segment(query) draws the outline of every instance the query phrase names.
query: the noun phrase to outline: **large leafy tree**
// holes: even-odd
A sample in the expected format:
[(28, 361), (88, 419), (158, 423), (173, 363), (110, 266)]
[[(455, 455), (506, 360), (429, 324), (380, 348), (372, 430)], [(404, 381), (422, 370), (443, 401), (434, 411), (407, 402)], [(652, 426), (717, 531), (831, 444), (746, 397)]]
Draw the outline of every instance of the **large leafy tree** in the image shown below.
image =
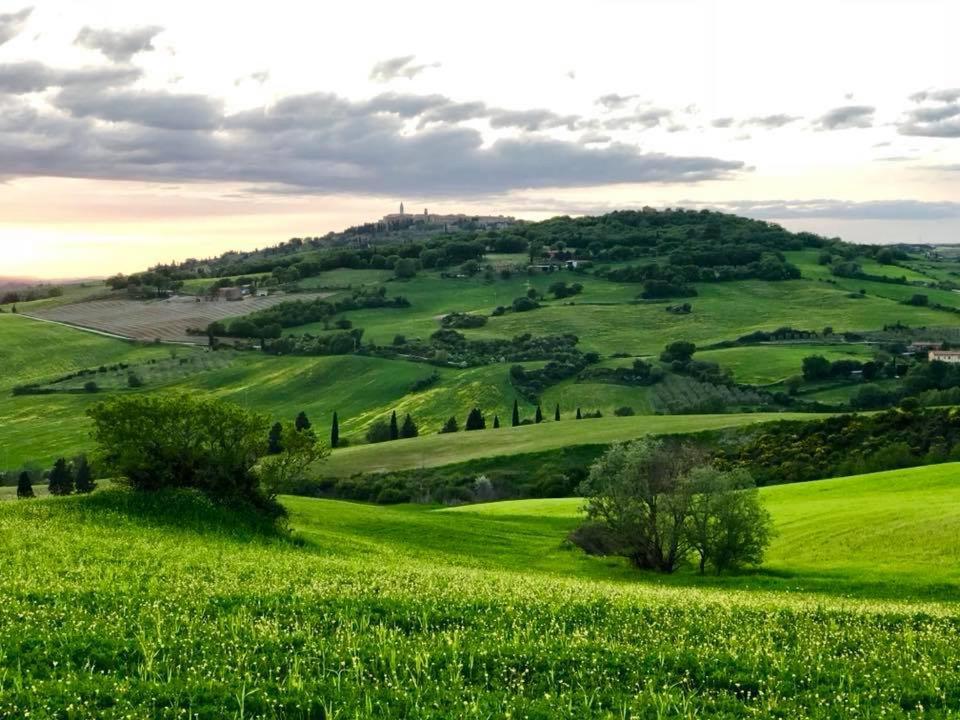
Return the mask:
[(293, 423), (282, 427), (281, 440), (282, 452), (264, 458), (256, 468), (256, 475), (260, 479), (262, 488), (269, 498), (273, 498), (279, 493), (289, 492), (295, 488), (297, 482), (304, 478), (309, 467), (329, 455), (329, 450), (317, 440), (313, 433), (300, 431)]
[(170, 487), (196, 488), (215, 498), (244, 500), (258, 504), (266, 499), (253, 468), (266, 453), (269, 422), (265, 417), (233, 404), (206, 397), (186, 394), (154, 394), (116, 397), (98, 404), (87, 412), (93, 422), (93, 432), (103, 469), (139, 490), (157, 490)]

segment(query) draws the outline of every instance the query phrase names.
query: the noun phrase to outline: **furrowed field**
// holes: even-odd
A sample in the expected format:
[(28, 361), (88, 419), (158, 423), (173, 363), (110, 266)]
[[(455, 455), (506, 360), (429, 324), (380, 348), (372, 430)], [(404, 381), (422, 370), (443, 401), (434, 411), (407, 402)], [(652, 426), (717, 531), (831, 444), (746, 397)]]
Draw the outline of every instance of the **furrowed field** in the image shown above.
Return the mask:
[[(139, 496), (111, 489), (83, 497), (0, 504), (0, 570), (0, 718), (288, 718), (427, 717), (502, 718), (814, 717), (819, 718), (948, 717), (960, 711), (960, 617), (956, 615), (957, 575), (942, 559), (956, 552), (957, 465), (763, 490), (779, 529), (767, 569), (749, 576), (698, 579), (690, 570), (664, 581), (630, 570), (618, 561), (590, 558), (562, 543), (576, 519), (578, 500), (522, 501), (440, 510), (422, 507), (382, 508), (288, 497), (297, 543), (270, 534), (188, 495)], [(932, 525), (923, 515), (932, 494), (944, 501)], [(856, 542), (865, 529), (889, 540), (883, 545)]]

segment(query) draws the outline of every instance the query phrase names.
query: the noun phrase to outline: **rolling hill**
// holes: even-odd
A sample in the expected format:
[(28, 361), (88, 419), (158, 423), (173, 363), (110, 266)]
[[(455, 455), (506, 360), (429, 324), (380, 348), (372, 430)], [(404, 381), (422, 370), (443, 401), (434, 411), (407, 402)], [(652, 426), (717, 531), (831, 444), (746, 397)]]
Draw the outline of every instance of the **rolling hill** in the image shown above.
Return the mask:
[(669, 579), (636, 573), (617, 560), (590, 558), (562, 542), (576, 520), (578, 500), (524, 501), (446, 509), (410, 506), (387, 508), (287, 497), (296, 543), (188, 494), (139, 495), (108, 489), (86, 497), (0, 503), (4, 582), (0, 587), (0, 643), (4, 669), (0, 716), (56, 717), (68, 706), (76, 716), (119, 718), (148, 708), (154, 717), (327, 717), (359, 715), (437, 717), (645, 717), (653, 707), (670, 716), (910, 717), (920, 713), (946, 717), (960, 709), (955, 605), (959, 580), (954, 562), (958, 532), (956, 464), (762, 490), (780, 531), (766, 566), (754, 575), (700, 578), (687, 569)]

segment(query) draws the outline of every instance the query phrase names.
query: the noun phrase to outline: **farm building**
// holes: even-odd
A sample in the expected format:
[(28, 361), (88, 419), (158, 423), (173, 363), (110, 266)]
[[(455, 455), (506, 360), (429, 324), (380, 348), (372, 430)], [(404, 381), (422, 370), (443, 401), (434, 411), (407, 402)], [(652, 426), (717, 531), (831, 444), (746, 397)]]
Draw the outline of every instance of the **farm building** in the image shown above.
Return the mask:
[(930, 350), (928, 354), (928, 360), (949, 363), (960, 363), (960, 350)]

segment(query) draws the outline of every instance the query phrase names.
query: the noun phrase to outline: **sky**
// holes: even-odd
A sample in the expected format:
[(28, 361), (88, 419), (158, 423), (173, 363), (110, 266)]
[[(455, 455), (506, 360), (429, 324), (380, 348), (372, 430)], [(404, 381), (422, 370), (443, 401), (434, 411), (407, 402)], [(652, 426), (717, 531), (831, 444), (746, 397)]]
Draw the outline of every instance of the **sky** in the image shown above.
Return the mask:
[(83, 277), (141, 270), (153, 264), (321, 235), (398, 210), (503, 214), (532, 219), (647, 206), (721, 209), (857, 242), (960, 242), (960, 46), (953, 38), (960, 19), (957, 0), (642, 0), (433, 2), (429, 1), (332, 3), (108, 0), (0, 0), (0, 276)]

